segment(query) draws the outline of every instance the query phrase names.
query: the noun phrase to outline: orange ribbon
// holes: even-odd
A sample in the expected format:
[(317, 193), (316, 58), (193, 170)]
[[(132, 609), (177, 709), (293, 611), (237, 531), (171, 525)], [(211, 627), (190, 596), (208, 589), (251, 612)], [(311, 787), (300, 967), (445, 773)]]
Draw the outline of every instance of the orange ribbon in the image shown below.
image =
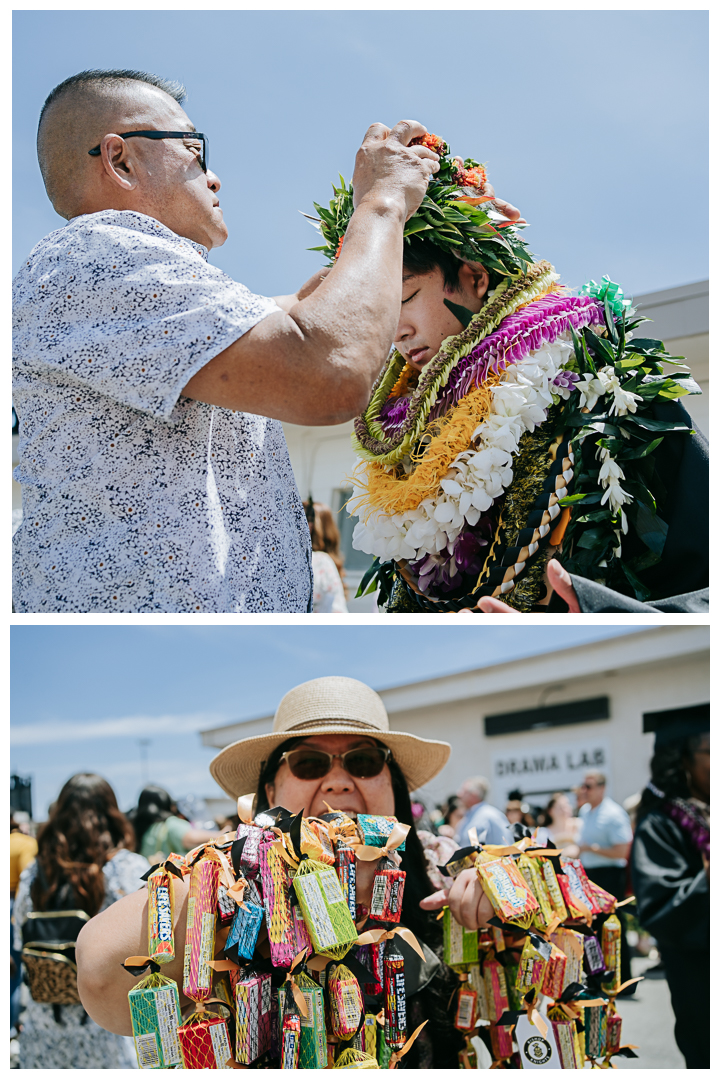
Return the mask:
[(398, 1063), (410, 1049), (416, 1039), (422, 1030), (429, 1021), (425, 1020), (422, 1024), (417, 1027), (413, 1033), (400, 1050), (393, 1051), (389, 1060), (388, 1069), (392, 1069), (396, 1068)]
[(294, 958), (287, 975), (287, 982), (289, 983), (296, 1005), (303, 1016), (307, 1019), (308, 1013), (307, 1002), (292, 973), (297, 965), (302, 961), (307, 952), (307, 947), (299, 952)]
[(410, 826), (399, 823), (393, 824), (393, 828), (384, 846), (379, 847), (361, 844), (355, 848), (356, 857), (363, 861), (376, 861), (382, 857), (390, 858), (400, 866), (400, 856), (396, 850), (405, 840), (410, 830)]
[(540, 1014), (535, 1007), (535, 999), (536, 995), (533, 993), (531, 999), (527, 1000), (528, 994), (524, 1000), (524, 1005), (527, 1017), (530, 1024), (537, 1027), (542, 1037), (545, 1038), (547, 1034), (548, 1028), (544, 1019)]
[(255, 797), (254, 793), (237, 797), (237, 811), (240, 821), (246, 824), (252, 824), (253, 820), (252, 810)]
[(397, 934), (411, 946), (424, 961), (425, 957), (421, 947), (412, 931), (405, 927), (396, 927), (389, 930), (378, 929), (366, 931), (360, 935), (354, 944), (359, 945), (372, 944), (376, 944), (382, 941), (391, 939)]

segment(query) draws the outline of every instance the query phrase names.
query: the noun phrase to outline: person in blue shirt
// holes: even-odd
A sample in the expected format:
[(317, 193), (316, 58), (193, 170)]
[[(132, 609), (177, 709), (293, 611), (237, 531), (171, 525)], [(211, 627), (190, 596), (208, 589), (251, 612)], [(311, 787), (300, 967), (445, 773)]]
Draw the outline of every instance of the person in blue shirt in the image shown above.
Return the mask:
[[(578, 811), (580, 822), (578, 841), (581, 860), (589, 878), (599, 886), (619, 899), (624, 899), (626, 893), (627, 865), (633, 836), (631, 823), (627, 812), (606, 794), (606, 776), (600, 772), (592, 771), (587, 773), (578, 788), (578, 800), (586, 799)], [(621, 978), (623, 982), (632, 977), (628, 944), (627, 944), (624, 911), (618, 912), (622, 927), (621, 950)], [(632, 993), (635, 987), (630, 987), (623, 993)]]
[(458, 791), (458, 796), (467, 808), (467, 813), (460, 823), (455, 836), (456, 842), (462, 847), (470, 845), (469, 828), (476, 828), (479, 843), (496, 844), (505, 844), (512, 843), (512, 835), (508, 819), (500, 810), (484, 801), (490, 788), (488, 782), (484, 777), (479, 776), (466, 779)]

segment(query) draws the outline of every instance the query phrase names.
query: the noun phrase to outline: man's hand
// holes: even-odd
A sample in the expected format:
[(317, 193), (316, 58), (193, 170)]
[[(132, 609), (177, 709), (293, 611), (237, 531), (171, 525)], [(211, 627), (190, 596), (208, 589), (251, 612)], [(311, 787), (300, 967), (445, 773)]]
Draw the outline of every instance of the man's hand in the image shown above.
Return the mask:
[[(553, 559), (547, 563), (547, 578), (550, 588), (555, 592), (567, 603), (569, 613), (580, 613), (580, 608), (577, 596), (572, 583), (571, 577), (558, 561)], [(486, 613), (516, 613), (515, 609), (494, 597), (484, 597), (479, 600), (476, 610)], [(472, 613), (472, 609), (462, 609), (461, 613)]]
[(494, 916), (494, 910), (490, 901), (484, 891), (474, 867), (458, 874), (449, 890), (441, 890), (421, 900), (419, 905), (423, 910), (430, 911), (438, 910), (447, 905), (456, 921), (470, 931), (488, 925), (488, 920)]
[(408, 220), (418, 208), (426, 192), (430, 177), (439, 170), (439, 156), (428, 148), (421, 145), (409, 146), (410, 141), (427, 133), (427, 128), (415, 121), (400, 121), (392, 130), (380, 123), (375, 123), (370, 126), (357, 153), (353, 178), (353, 200), (356, 208), (366, 200), (372, 200), (398, 202), (404, 209), (404, 219)]

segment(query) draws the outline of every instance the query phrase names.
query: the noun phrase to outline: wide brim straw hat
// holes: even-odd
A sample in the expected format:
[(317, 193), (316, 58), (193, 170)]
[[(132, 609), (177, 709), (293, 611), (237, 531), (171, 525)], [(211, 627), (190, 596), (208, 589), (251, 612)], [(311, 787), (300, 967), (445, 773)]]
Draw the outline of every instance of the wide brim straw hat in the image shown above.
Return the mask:
[(444, 741), (428, 740), (408, 733), (391, 730), (386, 709), (380, 696), (364, 683), (348, 677), (330, 676), (308, 681), (292, 689), (282, 698), (274, 717), (272, 732), (237, 741), (224, 748), (210, 763), (211, 774), (223, 790), (233, 798), (256, 791), (262, 766), (277, 746), (289, 739), (321, 735), (364, 735), (378, 740), (391, 750), (394, 759), (403, 773), (411, 791), (421, 787), (440, 772), (450, 758), (451, 746)]

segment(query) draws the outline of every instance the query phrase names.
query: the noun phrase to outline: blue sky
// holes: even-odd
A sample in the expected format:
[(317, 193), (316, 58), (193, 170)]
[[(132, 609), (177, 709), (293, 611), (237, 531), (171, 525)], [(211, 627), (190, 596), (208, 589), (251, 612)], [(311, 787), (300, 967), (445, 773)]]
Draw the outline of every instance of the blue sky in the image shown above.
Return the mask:
[(631, 295), (687, 283), (707, 277), (707, 177), (708, 13), (700, 11), (358, 11), (81, 11), (14, 12), (14, 268), (42, 236), (63, 224), (46, 200), (35, 156), (35, 129), (42, 102), (52, 87), (71, 74), (89, 67), (141, 68), (185, 81), (189, 91), (188, 114), (212, 141), (212, 164), (224, 183), (221, 198), (231, 237), (211, 260), (257, 293), (291, 292), (320, 265), (319, 257), (304, 250), (316, 242), (314, 231), (297, 212), (328, 201), (338, 171), (350, 177), (355, 152), (369, 123), (415, 117), (448, 140), (453, 151), (485, 161), (497, 192), (520, 207), (532, 226), (525, 235), (533, 252), (554, 262), (564, 281), (576, 286), (607, 273)]
[(40, 819), (66, 779), (77, 771), (95, 771), (106, 777), (115, 789), (122, 809), (129, 809), (143, 785), (140, 739), (148, 739), (149, 779), (166, 787), (175, 796), (220, 794), (206, 767), (216, 751), (201, 745), (199, 730), (238, 720), (272, 714), (284, 692), (301, 682), (333, 673), (358, 678), (379, 689), (592, 641), (638, 628), (608, 626), (494, 626), (490, 627), (276, 626), (11, 626), (11, 771), (33, 776), (34, 814)]

